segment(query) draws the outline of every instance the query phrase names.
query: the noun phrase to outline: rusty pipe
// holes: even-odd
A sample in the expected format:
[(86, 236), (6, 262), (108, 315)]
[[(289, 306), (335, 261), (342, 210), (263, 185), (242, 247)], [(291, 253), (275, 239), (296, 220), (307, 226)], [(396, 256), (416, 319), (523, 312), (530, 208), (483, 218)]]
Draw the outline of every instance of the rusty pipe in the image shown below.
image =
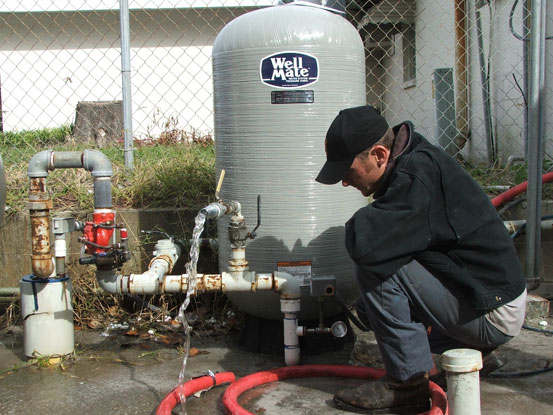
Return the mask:
[(468, 106), (468, 82), (467, 59), (467, 21), (466, 0), (454, 0), (455, 38), (455, 63), (456, 103), (456, 124), (458, 133), (454, 140), (455, 147), (458, 151), (462, 149), (469, 137)]
[(217, 201), (219, 202), (214, 202), (205, 207), (200, 210), (201, 213), (205, 215), (207, 219), (212, 219), (216, 220), (225, 215), (232, 215), (241, 216), (241, 206), (239, 202), (235, 201), (226, 202), (222, 201)]
[(96, 150), (89, 150), (69, 152), (56, 152), (52, 150), (44, 150), (34, 155), (30, 160), (27, 174), (30, 180), (29, 201), (26, 205), (30, 212), (32, 253), (31, 258), (33, 275), (40, 278), (48, 278), (55, 270), (51, 249), (50, 234), (49, 213), (53, 206), (47, 191), (46, 180), (49, 171), (59, 168), (84, 168), (92, 173), (94, 180), (94, 204), (96, 209), (102, 209), (111, 208), (111, 179), (112, 173), (111, 162), (104, 154)]
[[(243, 272), (238, 278), (236, 274), (224, 272), (220, 274), (197, 274), (194, 295), (200, 292), (247, 292), (254, 293), (258, 291), (272, 291), (280, 293), (282, 299), (300, 299), (300, 293), (299, 280), (289, 274), (278, 272), (271, 274), (258, 274), (251, 271)], [(146, 272), (142, 274), (121, 275), (114, 270), (97, 270), (97, 277), (100, 287), (111, 294), (134, 294), (151, 295), (165, 293), (186, 293), (188, 288), (188, 274), (172, 275), (165, 275), (161, 277), (155, 272)]]
[(29, 200), (26, 207), (29, 209), (30, 213), (32, 250), (31, 260), (33, 275), (40, 278), (48, 278), (54, 273), (54, 264), (52, 260), (50, 237), (49, 213), (53, 206), (47, 195), (46, 184), (45, 178), (40, 177), (30, 179), (30, 187)]

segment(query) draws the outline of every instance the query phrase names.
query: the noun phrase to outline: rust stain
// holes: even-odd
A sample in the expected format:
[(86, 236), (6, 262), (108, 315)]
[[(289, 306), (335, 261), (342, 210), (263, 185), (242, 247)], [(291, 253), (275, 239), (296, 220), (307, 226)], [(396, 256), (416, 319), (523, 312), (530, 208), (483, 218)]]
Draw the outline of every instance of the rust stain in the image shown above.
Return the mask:
[(31, 178), (30, 183), (30, 192), (33, 193), (45, 193), (46, 191), (46, 179), (44, 178)]

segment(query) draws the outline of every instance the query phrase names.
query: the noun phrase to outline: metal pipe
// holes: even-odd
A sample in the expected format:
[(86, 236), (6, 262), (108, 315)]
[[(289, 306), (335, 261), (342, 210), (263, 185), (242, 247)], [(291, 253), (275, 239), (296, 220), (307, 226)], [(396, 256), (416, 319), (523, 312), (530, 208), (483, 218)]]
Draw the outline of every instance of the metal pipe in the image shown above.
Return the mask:
[[(252, 271), (246, 271), (237, 277), (237, 273), (201, 274), (196, 274), (196, 287), (194, 295), (200, 292), (247, 292), (254, 293), (258, 291), (272, 291), (277, 292), (285, 299), (296, 299), (300, 292), (299, 280), (291, 275), (276, 271), (272, 274), (258, 274)], [(98, 270), (96, 275), (100, 287), (107, 292), (113, 294), (133, 294), (150, 295), (166, 293), (187, 293), (189, 274), (171, 275), (160, 275), (166, 266), (161, 260), (152, 264), (147, 272), (140, 274), (133, 274), (126, 276), (117, 273), (115, 269), (109, 270)]]
[(467, 23), (466, 0), (454, 0), (455, 34), (455, 39), (456, 43), (455, 50), (455, 70), (456, 74), (455, 78), (456, 88), (456, 122), (458, 133), (454, 140), (457, 151), (461, 151), (469, 137), (468, 106), (468, 84), (467, 79), (468, 75), (467, 66)]
[[(526, 220), (512, 220), (508, 221), (504, 221), (504, 224), (510, 234), (515, 232), (521, 227), (526, 225)], [(549, 220), (544, 220), (540, 221), (540, 228), (543, 230), (552, 230), (553, 228), (553, 219), (547, 219)]]
[(541, 218), (542, 167), (543, 149), (543, 111), (545, 44), (545, 0), (533, 0), (531, 6), (530, 51), (528, 113), (528, 186), (527, 193), (528, 197), (526, 247), (526, 279), (528, 291), (536, 289), (540, 284), (541, 229), (539, 225)]
[(123, 112), (124, 144), (124, 152), (125, 166), (130, 169), (134, 168), (132, 117), (132, 104), (130, 55), (130, 30), (129, 15), (128, 0), (120, 0), (120, 9), (121, 53), (121, 58), (122, 90)]
[(0, 290), (0, 296), (8, 296), (19, 295), (20, 293), (20, 288), (18, 287), (1, 287)]
[[(523, 50), (522, 54), (523, 58), (523, 93), (525, 102), (527, 102), (526, 96), (528, 96), (529, 86), (529, 80), (528, 63), (530, 58), (528, 37), (529, 35), (529, 22), (530, 18), (529, 9), (531, 0), (525, 0), (522, 9), (522, 46)], [(524, 155), (524, 159), (526, 159), (528, 152), (528, 104), (526, 103), (523, 113), (523, 127)]]
[(30, 160), (27, 174), (30, 179), (29, 201), (26, 205), (30, 212), (32, 253), (31, 258), (33, 276), (41, 278), (48, 278), (56, 271), (51, 250), (49, 212), (54, 206), (47, 193), (46, 180), (49, 171), (59, 168), (83, 168), (90, 172), (94, 178), (94, 201), (96, 210), (108, 209), (112, 206), (111, 191), (111, 183), (112, 169), (110, 160), (101, 152), (96, 150), (85, 150), (81, 152), (57, 152), (50, 150), (44, 150), (34, 155)]
[(50, 239), (50, 232), (49, 213), (53, 206), (52, 202), (48, 197), (46, 185), (46, 179), (43, 177), (32, 177), (30, 181), (29, 201), (26, 206), (29, 210), (31, 226), (31, 243), (32, 247), (31, 260), (33, 275), (40, 278), (49, 278), (55, 271), (52, 257)]
[(492, 122), (489, 80), (489, 75), (487, 72), (484, 52), (481, 17), (480, 10), (476, 8), (475, 12), (476, 22), (478, 52), (480, 69), (480, 74), (482, 86), (482, 96), (483, 102), (484, 122), (486, 139), (487, 157), (488, 164), (492, 165), (495, 161), (495, 153)]

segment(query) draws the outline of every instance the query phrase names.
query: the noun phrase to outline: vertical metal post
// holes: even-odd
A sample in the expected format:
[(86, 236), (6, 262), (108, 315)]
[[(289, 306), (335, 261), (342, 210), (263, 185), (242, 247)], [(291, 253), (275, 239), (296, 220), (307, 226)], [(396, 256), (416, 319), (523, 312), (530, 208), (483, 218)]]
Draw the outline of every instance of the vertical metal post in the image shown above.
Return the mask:
[(543, 116), (544, 72), (545, 52), (545, 11), (546, 2), (542, 0), (533, 0), (531, 6), (530, 49), (528, 113), (528, 188), (527, 193), (528, 199), (526, 245), (526, 281), (529, 290), (537, 288), (540, 283), (541, 228), (540, 224), (541, 218), (542, 186), (543, 130), (544, 121)]
[(123, 112), (124, 142), (124, 152), (125, 166), (132, 170), (134, 166), (132, 116), (132, 105), (131, 101), (132, 97), (131, 88), (130, 46), (130, 32), (129, 15), (128, 0), (120, 0), (120, 28), (121, 50), (121, 60), (122, 66), (121, 70), (122, 76), (122, 90)]

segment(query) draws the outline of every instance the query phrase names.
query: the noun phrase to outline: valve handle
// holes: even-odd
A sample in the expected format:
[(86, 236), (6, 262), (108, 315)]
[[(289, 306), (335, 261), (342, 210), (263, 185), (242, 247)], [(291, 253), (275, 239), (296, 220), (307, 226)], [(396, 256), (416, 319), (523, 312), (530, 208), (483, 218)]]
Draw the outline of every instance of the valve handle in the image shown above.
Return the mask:
[(225, 170), (223, 168), (220, 173), (218, 181), (215, 192), (215, 196), (216, 200), (219, 200), (219, 193), (221, 189), (225, 174)]
[(248, 237), (251, 239), (254, 239), (257, 235), (256, 236), (256, 231), (259, 227), (261, 224), (261, 213), (260, 202), (261, 198), (259, 194), (258, 193), (257, 200), (257, 222), (256, 226), (252, 231), (248, 233)]

